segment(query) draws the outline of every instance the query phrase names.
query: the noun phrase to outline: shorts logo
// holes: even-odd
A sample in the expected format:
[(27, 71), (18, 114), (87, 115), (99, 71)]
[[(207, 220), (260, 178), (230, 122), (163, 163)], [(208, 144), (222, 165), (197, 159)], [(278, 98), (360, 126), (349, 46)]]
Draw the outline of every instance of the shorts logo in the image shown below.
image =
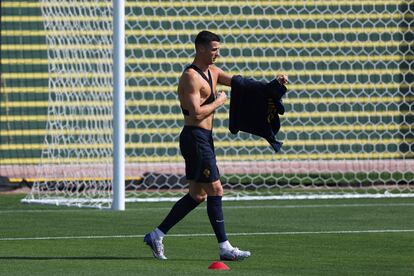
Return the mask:
[(206, 178), (208, 178), (209, 177), (211, 173), (209, 169), (204, 169), (203, 173)]

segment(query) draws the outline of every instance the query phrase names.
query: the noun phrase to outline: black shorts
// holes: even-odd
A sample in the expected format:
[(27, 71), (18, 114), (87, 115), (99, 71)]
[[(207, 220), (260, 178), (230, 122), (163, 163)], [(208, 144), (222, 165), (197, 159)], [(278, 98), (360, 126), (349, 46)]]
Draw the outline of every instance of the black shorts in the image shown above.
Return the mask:
[(181, 153), (185, 159), (186, 175), (187, 180), (193, 180), (197, 182), (210, 183), (216, 181), (220, 178), (219, 171), (217, 166), (212, 135), (212, 131), (197, 127), (191, 126), (184, 126), (184, 127), (180, 135), (180, 147)]

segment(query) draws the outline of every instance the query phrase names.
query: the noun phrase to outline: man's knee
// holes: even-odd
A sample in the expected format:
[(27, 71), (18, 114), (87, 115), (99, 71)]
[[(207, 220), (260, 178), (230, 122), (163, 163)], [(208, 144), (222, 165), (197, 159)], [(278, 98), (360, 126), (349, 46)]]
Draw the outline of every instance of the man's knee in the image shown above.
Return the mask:
[(190, 189), (190, 195), (193, 199), (199, 203), (200, 203), (204, 202), (207, 198), (207, 193), (203, 192), (199, 192), (191, 191)]
[(193, 198), (194, 200), (200, 203), (204, 202), (207, 198), (207, 194), (204, 194), (202, 195), (199, 194), (194, 197)]
[(213, 182), (208, 186), (210, 186), (207, 192), (209, 196), (223, 196), (224, 191), (222, 186), (220, 180), (216, 180), (218, 181)]

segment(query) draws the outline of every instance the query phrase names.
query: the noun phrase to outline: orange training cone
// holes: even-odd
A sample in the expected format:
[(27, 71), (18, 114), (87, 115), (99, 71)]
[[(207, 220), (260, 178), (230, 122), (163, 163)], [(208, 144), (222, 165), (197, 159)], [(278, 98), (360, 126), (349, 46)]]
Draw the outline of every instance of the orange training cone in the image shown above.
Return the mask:
[(208, 269), (219, 270), (230, 270), (230, 269), (227, 265), (222, 262), (213, 262), (208, 268)]

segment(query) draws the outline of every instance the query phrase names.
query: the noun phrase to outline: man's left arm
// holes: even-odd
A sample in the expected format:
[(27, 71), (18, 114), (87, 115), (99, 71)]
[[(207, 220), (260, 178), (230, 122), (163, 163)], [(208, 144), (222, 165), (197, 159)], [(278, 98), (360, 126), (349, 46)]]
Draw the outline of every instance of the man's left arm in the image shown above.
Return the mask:
[[(218, 71), (218, 83), (223, 85), (230, 86), (231, 86), (231, 80), (233, 76), (227, 73), (226, 73), (221, 69), (217, 67), (214, 68)], [(276, 78), (281, 85), (284, 85), (289, 83), (288, 78), (288, 76), (284, 74), (280, 74), (276, 76)]]
[(217, 67), (214, 68), (218, 71), (218, 83), (227, 86), (231, 86), (231, 80), (233, 76), (227, 73), (226, 73), (221, 69)]
[(289, 83), (288, 78), (288, 76), (284, 74), (280, 74), (279, 76), (278, 74), (276, 78), (281, 85), (284, 85)]

